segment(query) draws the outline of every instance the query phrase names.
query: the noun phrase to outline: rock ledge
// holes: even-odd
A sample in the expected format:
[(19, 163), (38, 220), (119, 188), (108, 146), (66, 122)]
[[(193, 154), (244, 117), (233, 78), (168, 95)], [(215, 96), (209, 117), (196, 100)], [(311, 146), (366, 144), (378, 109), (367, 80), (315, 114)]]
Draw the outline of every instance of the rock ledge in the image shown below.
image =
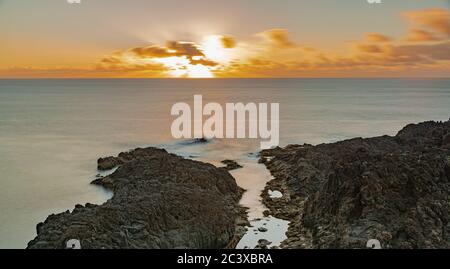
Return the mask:
[(245, 229), (246, 212), (238, 204), (243, 192), (237, 185), (233, 177), (224, 169), (217, 168), (212, 165), (185, 159), (156, 148), (145, 148), (119, 154), (119, 156), (99, 159), (98, 163), (99, 169), (105, 170), (120, 166), (115, 172), (108, 176), (97, 179), (92, 183), (104, 187), (114, 192), (114, 196), (103, 205), (77, 205), (73, 211), (49, 216), (45, 222), (37, 225), (37, 237), (28, 244), (29, 249), (52, 249), (65, 248), (67, 240), (74, 239), (80, 240), (83, 249), (112, 249), (116, 248), (145, 249), (163, 249), (184, 248), (188, 249), (233, 248)]
[[(450, 248), (450, 121), (445, 122), (430, 122), (408, 125), (394, 137), (385, 136), (366, 139), (358, 138), (331, 144), (324, 144), (316, 146), (306, 145), (295, 145), (263, 151), (260, 159), (268, 167), (275, 179), (269, 183), (263, 195), (264, 202), (274, 216), (291, 221), (288, 233), (288, 239), (282, 244), (282, 248), (365, 248), (369, 239), (379, 240), (383, 248)], [(283, 193), (282, 199), (272, 199), (267, 195), (267, 190), (277, 190)]]

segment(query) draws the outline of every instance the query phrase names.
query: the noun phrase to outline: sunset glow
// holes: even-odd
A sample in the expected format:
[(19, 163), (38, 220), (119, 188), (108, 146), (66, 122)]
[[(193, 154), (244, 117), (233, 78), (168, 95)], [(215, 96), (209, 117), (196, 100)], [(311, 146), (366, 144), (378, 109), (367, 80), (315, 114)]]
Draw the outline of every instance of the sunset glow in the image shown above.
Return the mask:
[(223, 42), (224, 37), (219, 35), (215, 35), (213, 36), (209, 36), (205, 37), (201, 44), (201, 48), (207, 58), (212, 60), (216, 62), (225, 64), (229, 62), (230, 61), (233, 48), (225, 48), (224, 41)]
[[(0, 44), (0, 78), (89, 77), (197, 78), (268, 77), (447, 77), (450, 72), (450, 14), (447, 1), (408, 1), (409, 5), (385, 3), (376, 7), (363, 1), (354, 1), (336, 6), (341, 12), (323, 14), (324, 22), (318, 15), (311, 17), (307, 10), (316, 8), (316, 2), (301, 3), (294, 1), (279, 6), (281, 15), (260, 8), (266, 5), (276, 7), (276, 1), (264, 1), (258, 5), (240, 4), (240, 8), (264, 14), (261, 18), (247, 18), (233, 8), (233, 4), (215, 3), (223, 7), (222, 16), (209, 16), (199, 2), (188, 8), (192, 13), (181, 18), (179, 14), (161, 13), (152, 16), (166, 16), (163, 24), (148, 20), (146, 26), (137, 23), (148, 19), (143, 10), (154, 10), (144, 2), (133, 5), (114, 3), (135, 16), (124, 20), (123, 25), (116, 25), (102, 10), (102, 5), (112, 3), (101, 0), (70, 7), (63, 3), (53, 6), (68, 16), (87, 16), (75, 25), (54, 15), (42, 19), (43, 14), (36, 12), (25, 15), (21, 12), (10, 12), (22, 6), (15, 1), (3, 1), (0, 5), (0, 11), (17, 16), (4, 21), (5, 16), (0, 16), (0, 33), (4, 38)], [(364, 20), (352, 18), (353, 13), (346, 14), (346, 9), (355, 9), (364, 16)], [(32, 31), (36, 24), (52, 23), (46, 30)], [(98, 24), (99, 18), (103, 18), (108, 24)], [(49, 1), (43, 0), (41, 6), (51, 5)], [(13, 33), (9, 31), (14, 28), (19, 29)], [(36, 4), (37, 9), (44, 8)], [(382, 21), (379, 14), (383, 14)]]
[(131, 57), (132, 61), (138, 62), (159, 63), (165, 66), (168, 70), (168, 74), (172, 77), (203, 78), (210, 78), (214, 77), (212, 72), (219, 64), (227, 64), (230, 59), (230, 48), (225, 48), (222, 39), (225, 37), (218, 35), (206, 36), (201, 44), (198, 45), (192, 42), (178, 42), (179, 45), (188, 47), (191, 49), (182, 50), (171, 48), (159, 48), (160, 51), (165, 51), (166, 54), (162, 53), (159, 57), (149, 57), (154, 55), (148, 55), (141, 58), (135, 58)]

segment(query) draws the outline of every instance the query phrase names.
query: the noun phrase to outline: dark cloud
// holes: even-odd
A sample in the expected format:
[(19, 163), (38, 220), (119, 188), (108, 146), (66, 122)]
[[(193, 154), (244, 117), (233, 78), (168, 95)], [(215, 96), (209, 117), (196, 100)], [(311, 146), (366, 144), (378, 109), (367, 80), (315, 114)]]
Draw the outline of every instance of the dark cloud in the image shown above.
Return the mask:
[(194, 65), (201, 64), (201, 65), (213, 67), (218, 65), (218, 63), (207, 59), (201, 58), (199, 59), (195, 59), (197, 60), (192, 59), (191, 58), (190, 63)]
[(144, 47), (140, 47), (132, 48), (130, 51), (141, 57), (160, 58), (174, 56), (174, 53), (169, 52), (167, 48), (155, 46), (153, 44), (152, 46)]
[(174, 51), (175, 56), (185, 56), (191, 59), (195, 56), (201, 56), (201, 57), (205, 56), (204, 54), (198, 47), (195, 43), (189, 42), (170, 41), (166, 43), (168, 50)]
[[(130, 52), (139, 58), (148, 59), (157, 58), (180, 57), (186, 57), (191, 64), (195, 65), (199, 64), (212, 67), (219, 64), (206, 58), (205, 54), (202, 51), (194, 42), (168, 41), (165, 47), (153, 45), (145, 47), (138, 47), (130, 49), (129, 52)], [(120, 56), (119, 58), (113, 56), (111, 57), (107, 57), (102, 60), (102, 62), (107, 63), (113, 63), (117, 61), (123, 61)]]
[[(206, 58), (206, 57), (200, 48), (194, 42), (168, 41), (165, 47), (153, 45), (145, 47), (136, 47), (129, 50), (132, 53), (140, 58), (148, 59), (155, 58), (182, 57), (186, 57), (191, 64), (195, 65), (200, 64), (206, 66), (215, 66), (219, 64), (217, 63)], [(103, 59), (103, 62), (113, 62), (117, 60), (112, 57)]]
[(222, 36), (221, 40), (222, 44), (223, 47), (228, 49), (235, 48), (237, 44), (236, 40), (233, 37), (229, 36)]
[(285, 29), (271, 29), (262, 33), (262, 35), (266, 38), (273, 44), (277, 47), (282, 48), (290, 48), (295, 46), (295, 43), (290, 40), (289, 36), (289, 32)]
[(199, 49), (195, 43), (188, 42), (172, 41), (168, 41), (165, 47), (153, 45), (145, 47), (137, 47), (130, 49), (130, 51), (140, 57), (157, 58), (164, 58), (178, 56), (185, 56), (190, 59), (195, 56), (204, 57), (203, 52)]
[(101, 63), (106, 64), (120, 64), (122, 63), (122, 59), (118, 58), (120, 57), (114, 56), (106, 56), (108, 57), (104, 57), (101, 61)]

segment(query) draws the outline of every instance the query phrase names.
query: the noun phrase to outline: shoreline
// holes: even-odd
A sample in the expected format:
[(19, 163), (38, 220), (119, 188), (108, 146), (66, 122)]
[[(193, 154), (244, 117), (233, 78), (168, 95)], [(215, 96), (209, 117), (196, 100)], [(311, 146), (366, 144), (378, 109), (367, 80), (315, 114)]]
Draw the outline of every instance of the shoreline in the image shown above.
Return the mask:
[[(37, 225), (38, 236), (29, 243), (29, 248), (63, 248), (69, 234), (84, 235), (87, 230), (90, 237), (81, 242), (88, 248), (156, 248), (216, 248), (235, 249), (248, 234), (259, 243), (245, 248), (278, 248), (265, 238), (268, 230), (265, 226), (272, 217), (289, 223), (286, 234), (287, 238), (280, 243), (279, 248), (314, 249), (319, 248), (365, 248), (365, 243), (370, 239), (379, 240), (384, 248), (431, 248), (450, 247), (450, 239), (445, 237), (449, 222), (450, 209), (446, 203), (450, 192), (450, 121), (443, 122), (428, 122), (408, 125), (395, 136), (383, 136), (371, 138), (355, 138), (334, 143), (315, 145), (290, 145), (286, 147), (260, 151), (259, 165), (273, 176), (265, 181), (263, 190), (259, 194), (262, 206), (266, 208), (261, 219), (255, 219), (257, 208), (243, 207), (242, 200), (246, 191), (238, 184), (238, 180), (245, 180), (248, 173), (256, 174), (243, 163), (228, 159), (221, 162), (225, 167), (219, 167), (209, 162), (187, 159), (158, 148), (135, 149), (129, 152), (124, 152), (115, 157), (99, 158), (98, 167), (104, 173), (91, 184), (99, 185), (113, 192), (114, 196), (103, 205), (75, 205), (75, 210), (49, 216), (45, 222)], [(190, 171), (195, 175), (175, 184), (199, 184), (196, 192), (187, 192), (197, 197), (193, 200), (183, 191), (177, 197), (176, 205), (184, 205), (188, 211), (197, 205), (206, 208), (194, 214), (195, 223), (202, 219), (213, 224), (197, 230), (201, 241), (170, 244), (162, 238), (157, 240), (158, 244), (150, 246), (148, 239), (141, 239), (154, 231), (150, 226), (161, 221), (170, 226), (174, 220), (169, 221), (164, 214), (172, 215), (174, 208), (161, 211), (159, 217), (150, 221), (135, 221), (141, 213), (129, 215), (120, 221), (129, 221), (125, 234), (116, 234), (118, 226), (114, 224), (105, 230), (101, 219), (92, 222), (105, 205), (110, 206), (108, 210), (125, 205), (113, 202), (119, 196), (126, 201), (134, 192), (132, 188), (120, 194), (131, 178), (145, 178), (153, 173), (161, 174), (160, 181), (168, 177), (181, 177)], [(209, 191), (219, 188), (221, 194), (212, 199), (211, 192), (204, 192), (203, 187), (211, 185), (210, 178), (218, 184)], [(162, 186), (153, 184), (151, 189), (160, 188), (160, 193), (177, 191), (177, 185)], [(187, 225), (183, 231), (176, 229), (175, 239), (194, 226)], [(103, 241), (99, 246), (96, 241), (98, 229), (102, 230)], [(166, 233), (171, 230), (156, 224), (159, 232)], [(125, 206), (124, 213), (140, 205), (132, 202), (132, 207)], [(148, 197), (145, 190), (142, 202), (155, 201)], [(137, 239), (130, 235), (128, 229), (137, 230)], [(208, 203), (220, 199), (213, 210)], [(227, 191), (223, 192), (224, 187), (220, 178), (224, 178)], [(148, 191), (147, 184), (144, 180), (141, 188)], [(148, 162), (153, 162), (149, 171), (154, 171), (147, 174)], [(204, 238), (205, 230), (213, 233)], [(271, 225), (277, 233), (284, 232)], [(108, 244), (109, 236), (116, 239)], [(429, 173), (440, 175), (432, 178)], [(204, 172), (213, 173), (205, 177)], [(112, 235), (108, 229), (116, 230)], [(227, 229), (226, 233), (217, 231)], [(216, 211), (221, 205), (222, 211)]]

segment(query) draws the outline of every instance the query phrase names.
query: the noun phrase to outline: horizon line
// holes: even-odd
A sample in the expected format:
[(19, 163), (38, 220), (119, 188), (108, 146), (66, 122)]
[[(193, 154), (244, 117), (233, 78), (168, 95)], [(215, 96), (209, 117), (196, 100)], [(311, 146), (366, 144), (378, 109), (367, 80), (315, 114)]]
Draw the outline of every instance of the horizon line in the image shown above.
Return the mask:
[(32, 77), (16, 78), (12, 77), (10, 78), (6, 77), (4, 78), (0, 77), (0, 80), (110, 80), (108, 79), (115, 80), (216, 80), (239, 79), (259, 79), (263, 80), (276, 79), (284, 80), (289, 79), (408, 79), (412, 80), (425, 79), (450, 79), (450, 77), (233, 77), (211, 78), (191, 78), (173, 77), (175, 78), (159, 77), (148, 78), (140, 77), (85, 77), (69, 77), (65, 78), (49, 77), (36, 78)]

